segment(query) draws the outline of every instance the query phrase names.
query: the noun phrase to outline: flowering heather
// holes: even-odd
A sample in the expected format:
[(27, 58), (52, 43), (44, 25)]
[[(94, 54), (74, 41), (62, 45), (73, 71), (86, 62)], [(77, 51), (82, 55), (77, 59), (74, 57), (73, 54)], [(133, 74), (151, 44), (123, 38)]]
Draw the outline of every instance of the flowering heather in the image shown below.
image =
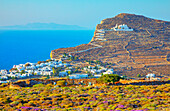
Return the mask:
[(0, 110), (24, 111), (26, 110), (35, 111), (64, 110), (82, 110), (80, 111), (87, 110), (94, 110), (105, 111), (103, 110), (112, 111), (127, 111), (159, 111), (166, 110), (168, 111), (170, 107), (170, 84), (158, 85), (146, 85), (148, 86), (143, 85), (141, 86), (137, 85), (107, 86), (101, 85), (101, 86), (97, 88), (94, 86), (74, 87), (76, 86), (62, 87), (56, 87), (53, 85), (48, 84), (48, 85), (37, 87), (28, 87), (17, 89), (11, 89), (8, 87), (0, 87)]

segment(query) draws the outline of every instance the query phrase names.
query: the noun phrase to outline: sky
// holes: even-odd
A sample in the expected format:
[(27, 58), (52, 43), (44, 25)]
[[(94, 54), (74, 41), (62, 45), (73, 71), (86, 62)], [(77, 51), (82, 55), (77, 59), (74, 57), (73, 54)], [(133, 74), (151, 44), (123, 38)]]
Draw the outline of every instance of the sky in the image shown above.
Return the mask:
[(71, 25), (76, 25), (89, 28), (90, 29), (95, 29), (96, 25), (100, 23), (100, 21), (106, 18), (114, 17), (115, 16), (120, 13), (128, 13), (142, 15), (152, 18), (157, 19), (168, 21), (170, 21), (170, 0), (0, 0), (0, 26), (19, 25), (23, 25), (25, 24), (38, 22), (39, 23), (53, 23)]

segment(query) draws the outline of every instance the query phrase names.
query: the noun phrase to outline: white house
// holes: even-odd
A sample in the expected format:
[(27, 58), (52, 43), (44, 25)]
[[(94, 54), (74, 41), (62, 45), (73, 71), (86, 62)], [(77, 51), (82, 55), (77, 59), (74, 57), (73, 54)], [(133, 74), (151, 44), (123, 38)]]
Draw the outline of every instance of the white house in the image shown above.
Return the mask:
[(133, 29), (130, 29), (127, 25), (123, 24), (119, 25), (119, 27), (116, 23), (116, 26), (112, 28), (114, 31), (133, 31)]
[(146, 78), (155, 78), (156, 76), (157, 75), (150, 73), (152, 74), (148, 74), (147, 73)]
[(0, 83), (9, 83), (6, 81), (0, 81)]
[(8, 71), (4, 69), (0, 71), (0, 74), (7, 74), (8, 72)]
[(60, 77), (64, 77), (68, 75), (68, 73), (64, 71), (60, 72), (59, 71), (59, 75)]
[(97, 70), (96, 69), (92, 69), (91, 72), (92, 73), (97, 73)]
[(54, 73), (50, 71), (46, 71), (42, 73), (44, 74), (42, 75), (52, 75)]
[(44, 66), (37, 64), (36, 67), (38, 68), (42, 68)]
[(107, 71), (102, 74), (113, 74), (114, 72), (114, 70), (112, 69), (108, 69)]
[(12, 77), (16, 77), (15, 73), (11, 72), (8, 76)]
[(101, 77), (101, 74), (95, 74), (94, 77), (97, 78)]
[(35, 69), (34, 74), (39, 75), (41, 75), (41, 72), (37, 70), (36, 71)]
[(0, 79), (8, 79), (8, 77), (6, 76), (0, 76)]
[(55, 65), (55, 68), (62, 67), (62, 65)]
[(20, 72), (23, 70), (25, 70), (25, 67), (19, 67), (18, 70)]
[(69, 75), (69, 79), (74, 79), (87, 78), (88, 76), (88, 74), (71, 74), (73, 75)]
[(30, 73), (33, 73), (35, 71), (31, 70), (27, 70), (29, 74)]
[(28, 77), (27, 76), (27, 74), (23, 74), (19, 77), (22, 78)]

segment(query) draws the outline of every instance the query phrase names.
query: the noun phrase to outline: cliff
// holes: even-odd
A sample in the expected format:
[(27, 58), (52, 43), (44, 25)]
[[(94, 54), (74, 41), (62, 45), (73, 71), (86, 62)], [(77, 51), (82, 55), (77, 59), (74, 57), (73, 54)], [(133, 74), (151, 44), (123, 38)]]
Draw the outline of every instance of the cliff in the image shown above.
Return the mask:
[[(139, 15), (122, 13), (112, 18), (103, 19), (100, 24), (97, 25), (95, 30), (94, 35), (90, 43), (81, 45), (76, 47), (53, 50), (51, 54), (52, 58), (56, 58), (58, 54), (65, 53), (76, 52), (71, 54), (78, 57), (81, 60), (99, 60), (105, 63), (105, 62), (113, 64), (112, 66), (118, 74), (136, 76), (137, 74), (141, 74), (154, 73), (158, 75), (170, 75), (170, 66), (169, 62), (170, 48), (170, 22), (148, 18), (141, 15)], [(115, 31), (109, 30), (117, 24), (119, 25), (122, 24), (126, 24), (128, 27), (133, 29), (133, 31)], [(102, 37), (98, 37), (97, 33), (98, 34), (102, 32), (104, 33)], [(105, 31), (101, 31), (103, 28)], [(86, 51), (80, 51), (85, 49)], [(86, 49), (91, 49), (87, 50)]]

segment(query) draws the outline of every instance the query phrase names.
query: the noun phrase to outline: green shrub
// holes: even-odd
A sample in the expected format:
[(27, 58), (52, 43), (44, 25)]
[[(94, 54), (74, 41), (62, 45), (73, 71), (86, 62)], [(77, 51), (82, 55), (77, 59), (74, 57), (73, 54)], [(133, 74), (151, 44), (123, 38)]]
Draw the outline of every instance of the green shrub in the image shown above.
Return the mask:
[(121, 77), (119, 75), (115, 74), (107, 74), (103, 75), (99, 78), (96, 80), (100, 83), (107, 83), (112, 82), (113, 83), (119, 81)]

